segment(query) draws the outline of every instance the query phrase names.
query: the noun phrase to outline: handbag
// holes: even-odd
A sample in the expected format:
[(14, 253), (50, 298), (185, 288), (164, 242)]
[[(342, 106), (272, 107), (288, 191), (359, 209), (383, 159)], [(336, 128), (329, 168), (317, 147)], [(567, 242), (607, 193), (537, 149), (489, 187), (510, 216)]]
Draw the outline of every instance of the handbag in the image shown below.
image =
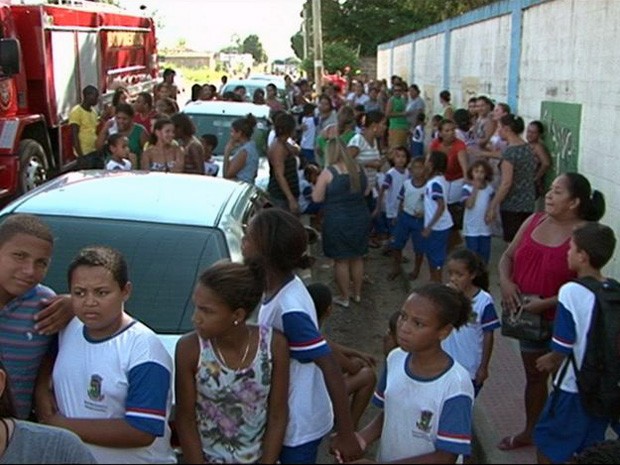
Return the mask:
[(542, 313), (532, 313), (523, 310), (523, 302), (519, 307), (517, 313), (511, 313), (505, 310), (502, 312), (501, 335), (521, 340), (525, 340), (537, 342), (546, 341), (550, 339), (552, 334), (552, 325), (550, 321), (545, 319)]

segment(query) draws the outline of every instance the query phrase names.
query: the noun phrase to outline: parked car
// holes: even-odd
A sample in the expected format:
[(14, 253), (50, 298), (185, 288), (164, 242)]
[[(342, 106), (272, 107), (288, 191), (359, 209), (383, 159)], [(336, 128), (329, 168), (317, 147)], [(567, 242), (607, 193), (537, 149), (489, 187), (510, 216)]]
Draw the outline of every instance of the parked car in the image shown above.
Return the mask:
[(15, 213), (27, 213), (39, 215), (52, 228), (55, 239), (53, 258), (44, 283), (60, 293), (68, 292), (67, 273), (69, 263), (82, 247), (96, 244), (109, 245), (121, 251), (128, 262), (130, 279), (133, 283), (132, 295), (126, 305), (127, 311), (155, 331), (172, 355), (179, 336), (192, 329), (191, 317), (194, 310), (191, 297), (194, 285), (201, 271), (218, 260), (242, 261), (241, 242), (245, 227), (252, 216), (266, 205), (267, 199), (263, 192), (250, 184), (203, 176), (152, 172), (83, 171), (67, 173), (20, 197), (0, 211), (0, 221)]
[(223, 155), (225, 147), (230, 137), (230, 129), (232, 124), (236, 119), (244, 117), (250, 113), (257, 119), (257, 125), (254, 131), (253, 139), (256, 143), (260, 157), (258, 174), (256, 180), (256, 184), (266, 191), (269, 175), (269, 166), (267, 158), (267, 140), (271, 125), (269, 117), (269, 108), (265, 105), (256, 105), (251, 103), (224, 101), (197, 101), (189, 103), (181, 110), (192, 119), (196, 127), (196, 133), (199, 137), (205, 134), (214, 134), (218, 139), (218, 144), (214, 152), (216, 161), (220, 166), (219, 172), (222, 176)]
[(233, 92), (239, 86), (244, 86), (246, 89), (246, 93), (245, 97), (246, 101), (251, 102), (256, 89), (262, 89), (266, 92), (266, 88), (267, 84), (272, 83), (276, 85), (278, 98), (282, 104), (287, 105), (287, 99), (285, 86), (283, 78), (275, 76), (271, 79), (267, 79), (265, 75), (259, 75), (246, 79), (229, 80), (225, 86), (221, 90), (221, 96), (226, 92)]

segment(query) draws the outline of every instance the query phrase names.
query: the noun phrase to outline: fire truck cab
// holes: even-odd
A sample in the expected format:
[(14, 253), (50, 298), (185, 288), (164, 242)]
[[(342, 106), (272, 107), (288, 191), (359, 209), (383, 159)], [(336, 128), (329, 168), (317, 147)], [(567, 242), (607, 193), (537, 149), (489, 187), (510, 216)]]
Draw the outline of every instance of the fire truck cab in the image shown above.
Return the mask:
[(112, 5), (91, 1), (57, 0), (53, 2), (0, 0), (0, 204), (41, 184), (55, 174), (70, 169), (75, 162), (69, 118), (70, 110), (81, 102), (82, 89), (88, 85), (98, 87), (101, 97), (100, 106), (110, 103), (115, 89), (125, 87), (132, 96), (143, 90), (151, 92), (157, 76), (157, 55), (154, 23), (150, 18), (130, 13)]

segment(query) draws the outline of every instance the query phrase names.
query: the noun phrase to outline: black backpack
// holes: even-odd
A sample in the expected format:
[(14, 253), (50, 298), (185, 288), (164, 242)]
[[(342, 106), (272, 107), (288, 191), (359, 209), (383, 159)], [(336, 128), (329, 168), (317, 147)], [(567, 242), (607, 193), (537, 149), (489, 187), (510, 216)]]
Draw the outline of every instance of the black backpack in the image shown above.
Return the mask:
[[(616, 420), (620, 419), (620, 283), (613, 279), (607, 279), (603, 282), (591, 277), (585, 277), (574, 280), (593, 292), (596, 298), (591, 324), (587, 336), (586, 348), (581, 369), (577, 369), (574, 352), (569, 357), (575, 371), (580, 397), (584, 408), (589, 414), (599, 417), (606, 417)], [(560, 384), (566, 372), (567, 363), (561, 373), (558, 384)]]

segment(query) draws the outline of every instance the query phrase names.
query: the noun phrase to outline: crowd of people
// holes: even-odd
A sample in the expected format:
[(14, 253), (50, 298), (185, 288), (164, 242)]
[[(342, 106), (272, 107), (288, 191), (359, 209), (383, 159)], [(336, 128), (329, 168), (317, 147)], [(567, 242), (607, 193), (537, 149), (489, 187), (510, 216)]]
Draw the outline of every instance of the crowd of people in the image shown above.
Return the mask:
[[(526, 379), (525, 398), (526, 423), (522, 431), (502, 439), (498, 447), (505, 451), (535, 443), (540, 463), (562, 463), (602, 440), (612, 419), (594, 416), (582, 407), (574, 373), (548, 396), (548, 377), (575, 352), (579, 368), (587, 342), (587, 328), (595, 307), (594, 293), (571, 280), (588, 276), (605, 282), (601, 269), (612, 257), (616, 240), (612, 229), (598, 223), (605, 211), (605, 199), (580, 173), (560, 173), (545, 193), (542, 182), (552, 162), (541, 140), (543, 125), (535, 120), (527, 126), (507, 105), (482, 96), (471, 98), (468, 108), (454, 108), (449, 90), (439, 93), (443, 114), (428, 119), (419, 87), (394, 76), (391, 84), (355, 79), (346, 93), (341, 81), (328, 82), (317, 96), (306, 81), (291, 85), (290, 102), (280, 102), (269, 89), (263, 104), (272, 101), (273, 134), (268, 145), (270, 176), (267, 188), (273, 208), (262, 209), (248, 223), (242, 245), (243, 263), (216, 263), (201, 272), (192, 292), (194, 330), (178, 339), (174, 362), (154, 332), (124, 311), (132, 289), (127, 262), (119, 252), (105, 245), (82, 248), (67, 269), (70, 295), (59, 296), (42, 284), (53, 253), (54, 236), (41, 218), (16, 213), (0, 223), (0, 462), (109, 463), (175, 463), (169, 420), (174, 400), (176, 434), (185, 463), (315, 463), (321, 441), (329, 437), (331, 451), (340, 463), (360, 459), (373, 442), (378, 442), (377, 462), (454, 463), (459, 456), (471, 457), (473, 406), (486, 381), (501, 313), (534, 312), (555, 325), (551, 336), (542, 342), (519, 341)], [(81, 104), (72, 111), (75, 149), (81, 167), (104, 157), (106, 169), (140, 169), (215, 175), (209, 156), (217, 144), (209, 134), (197, 139), (191, 120), (175, 107), (174, 73), (168, 72), (153, 96), (143, 92), (131, 106), (122, 88), (103, 123), (91, 114), (99, 96), (96, 88), (86, 87)], [(414, 264), (406, 279), (419, 280), (424, 259), (428, 262), (430, 282), (417, 287), (386, 323), (383, 370), (371, 355), (325, 338), (320, 329), (335, 305), (344, 310), (362, 302), (369, 279), (363, 267), (370, 248), (383, 248), (388, 280), (401, 275), (410, 242)], [(234, 122), (225, 152), (224, 177), (254, 184), (259, 154), (251, 139), (256, 121), (251, 114)], [(319, 229), (325, 257), (333, 261), (335, 296), (326, 284), (305, 284), (296, 273), (312, 264), (301, 214)], [(500, 306), (488, 290), (491, 236), (502, 237), (508, 244), (499, 261)], [(381, 412), (366, 425), (359, 424), (371, 398)], [(203, 85), (195, 98), (216, 97), (216, 89)], [(257, 308), (257, 323), (248, 321)], [(173, 113), (161, 117), (168, 104)]]

